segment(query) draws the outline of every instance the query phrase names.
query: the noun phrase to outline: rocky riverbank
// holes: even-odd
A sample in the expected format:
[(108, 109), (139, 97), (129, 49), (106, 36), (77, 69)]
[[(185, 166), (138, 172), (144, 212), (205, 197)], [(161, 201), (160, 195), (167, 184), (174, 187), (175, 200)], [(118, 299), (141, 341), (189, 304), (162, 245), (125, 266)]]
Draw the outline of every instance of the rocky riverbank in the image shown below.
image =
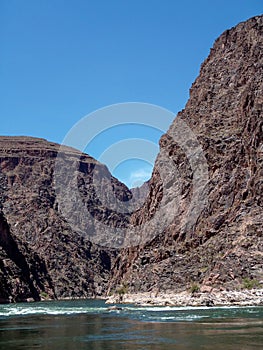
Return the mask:
[(199, 292), (193, 293), (186, 291), (179, 293), (160, 293), (157, 295), (152, 292), (138, 293), (134, 294), (114, 295), (110, 296), (106, 301), (106, 304), (114, 304), (118, 303), (133, 304), (144, 306), (154, 305), (155, 306), (227, 306), (263, 306), (263, 289), (251, 289), (253, 290), (230, 291), (222, 290), (224, 291), (217, 290), (209, 292)]

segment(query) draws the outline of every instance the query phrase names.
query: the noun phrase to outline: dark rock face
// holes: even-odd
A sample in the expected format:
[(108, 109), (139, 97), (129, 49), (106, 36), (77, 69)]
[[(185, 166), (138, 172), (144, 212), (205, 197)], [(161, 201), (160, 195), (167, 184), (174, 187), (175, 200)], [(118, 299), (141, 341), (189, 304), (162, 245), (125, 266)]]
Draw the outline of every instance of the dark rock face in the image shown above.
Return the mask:
[[(61, 213), (54, 186), (54, 168), (57, 157), (59, 146), (40, 139), (20, 137), (0, 137), (0, 197), (1, 201), (0, 226), (0, 300), (5, 301), (11, 300), (19, 301), (31, 298), (38, 301), (41, 297), (60, 298), (71, 298), (99, 296), (105, 291), (115, 251), (92, 244), (88, 237), (79, 230), (75, 232), (74, 225), (69, 224)], [(117, 197), (125, 200), (131, 195), (127, 188), (107, 173), (106, 167), (100, 164), (90, 157), (66, 146), (63, 151), (64, 160), (67, 164), (76, 159), (79, 163), (79, 168), (75, 171), (78, 177), (79, 193), (85, 197), (85, 204), (94, 217), (99, 216), (101, 221), (106, 220), (125, 223), (125, 214), (121, 218), (115, 217), (115, 221), (107, 211), (100, 207), (92, 182), (92, 172), (95, 167), (111, 178), (110, 190), (115, 192)], [(94, 234), (91, 219), (88, 223), (81, 217), (83, 210), (76, 214), (78, 220), (85, 222), (87, 233)], [(65, 199), (66, 204), (70, 197), (70, 188), (69, 198)]]
[[(199, 76), (190, 89), (190, 98), (184, 110), (180, 112), (167, 133), (160, 140), (161, 151), (157, 159), (150, 185), (150, 196), (141, 210), (133, 215), (132, 223), (147, 222), (152, 214), (158, 211), (165, 187), (169, 189), (170, 200), (177, 198), (178, 207), (176, 213), (167, 227), (150, 242), (143, 244), (137, 249), (129, 249), (117, 259), (109, 289), (118, 284), (127, 284), (131, 292), (157, 290), (182, 290), (194, 283), (206, 286), (233, 288), (239, 286), (244, 278), (263, 281), (263, 241), (262, 237), (263, 215), (263, 38), (263, 16), (259, 16), (240, 24), (236, 27), (223, 33), (216, 41), (209, 56), (203, 64)], [(183, 137), (179, 139), (177, 134), (183, 121), (194, 133), (201, 148), (207, 164), (207, 174), (200, 173), (206, 181), (197, 185), (203, 188), (194, 202), (194, 177), (201, 162), (195, 167), (192, 156), (185, 151)], [(174, 163), (175, 167), (160, 177), (160, 172), (168, 156)], [(178, 171), (178, 181), (174, 181), (170, 185), (171, 172)], [(150, 228), (153, 232), (158, 229), (158, 224)], [(180, 183), (180, 191), (176, 190)], [(194, 212), (196, 216), (191, 222)], [(189, 206), (192, 210), (189, 216)], [(198, 148), (193, 148), (194, 153)]]
[[(198, 283), (205, 291), (212, 287), (235, 288), (241, 285), (244, 278), (263, 281), (263, 241), (262, 237), (263, 207), (263, 39), (263, 16), (253, 18), (222, 34), (213, 47), (190, 91), (190, 98), (184, 110), (180, 112), (167, 133), (160, 139), (160, 150), (151, 179), (141, 192), (137, 189), (130, 191), (110, 175), (106, 167), (87, 155), (68, 147), (64, 147), (59, 162), (60, 175), (55, 177), (58, 160), (59, 145), (40, 139), (24, 137), (0, 137), (0, 302), (21, 301), (30, 298), (38, 300), (44, 297), (55, 298), (69, 298), (101, 296), (123, 284), (129, 292), (144, 291), (179, 291)], [(150, 193), (141, 207), (133, 213), (125, 212), (125, 205), (133, 196), (140, 200), (146, 192), (146, 186)], [(132, 236), (140, 238), (135, 246), (118, 251), (122, 241)], [(73, 174), (67, 171), (72, 164), (76, 165)], [(99, 180), (94, 184), (94, 173)], [(103, 194), (103, 201), (98, 194)]]

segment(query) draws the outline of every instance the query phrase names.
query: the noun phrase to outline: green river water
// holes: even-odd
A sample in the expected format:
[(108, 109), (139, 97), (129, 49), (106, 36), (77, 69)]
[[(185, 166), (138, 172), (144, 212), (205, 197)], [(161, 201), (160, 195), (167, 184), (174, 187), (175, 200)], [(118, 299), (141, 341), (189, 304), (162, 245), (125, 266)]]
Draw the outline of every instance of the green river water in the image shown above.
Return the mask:
[(84, 349), (93, 350), (146, 350), (195, 349), (232, 350), (263, 349), (263, 307), (201, 307), (140, 307), (132, 305), (121, 305), (122, 310), (109, 311), (103, 300), (79, 300), (77, 301), (55, 301), (35, 303), (0, 305), (0, 349), (6, 350), (15, 349), (80, 350)]

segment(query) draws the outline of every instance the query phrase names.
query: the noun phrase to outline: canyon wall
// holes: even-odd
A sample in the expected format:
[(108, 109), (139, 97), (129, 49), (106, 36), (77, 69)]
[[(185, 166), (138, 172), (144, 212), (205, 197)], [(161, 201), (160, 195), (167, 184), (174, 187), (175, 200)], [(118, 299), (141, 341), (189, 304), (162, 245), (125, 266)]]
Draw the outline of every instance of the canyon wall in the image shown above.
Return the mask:
[(200, 74), (191, 87), (189, 100), (184, 110), (179, 113), (168, 131), (160, 140), (160, 152), (156, 160), (152, 177), (148, 183), (149, 194), (142, 206), (134, 212), (125, 211), (132, 196), (141, 199), (146, 192), (144, 184), (141, 192), (137, 189), (130, 190), (111, 175), (105, 166), (88, 156), (72, 148), (58, 145), (45, 140), (27, 137), (0, 137), (0, 302), (50, 298), (73, 298), (103, 296), (115, 291), (121, 287), (130, 292), (147, 291), (181, 291), (197, 284), (203, 291), (215, 288), (231, 289), (240, 288), (246, 278), (259, 285), (263, 283), (263, 241), (262, 237), (263, 201), (263, 16), (257, 16), (224, 32), (216, 41), (209, 56), (201, 66)]
[[(119, 256), (112, 273), (112, 280), (109, 290), (117, 285), (127, 285), (130, 292), (156, 290), (182, 290), (198, 283), (203, 290), (208, 290), (213, 287), (234, 288), (241, 287), (244, 279), (249, 279), (263, 283), (263, 241), (262, 237), (263, 217), (263, 43), (263, 16), (258, 16), (238, 25), (230, 30), (225, 31), (216, 41), (209, 56), (201, 66), (200, 74), (191, 87), (190, 97), (184, 110), (179, 113), (167, 133), (160, 139), (160, 153), (156, 161), (150, 185), (150, 196), (143, 207), (131, 217), (131, 221), (136, 225), (149, 222), (153, 216), (158, 214), (162, 202), (175, 202), (168, 212), (172, 216), (166, 228), (160, 220), (153, 225), (146, 225), (146, 236), (154, 238), (150, 241), (146, 241), (136, 248), (127, 249), (125, 253)], [(172, 164), (164, 170), (165, 164)]]

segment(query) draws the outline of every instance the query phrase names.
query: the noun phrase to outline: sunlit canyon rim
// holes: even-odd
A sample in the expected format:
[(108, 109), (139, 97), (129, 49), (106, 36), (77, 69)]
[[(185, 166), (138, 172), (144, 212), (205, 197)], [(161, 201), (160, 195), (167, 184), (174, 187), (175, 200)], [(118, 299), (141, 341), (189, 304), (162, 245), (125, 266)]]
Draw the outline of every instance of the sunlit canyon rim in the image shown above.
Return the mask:
[[(107, 168), (91, 157), (65, 146), (62, 168), (69, 169), (70, 163), (79, 162), (74, 174), (65, 171), (61, 184), (69, 189), (61, 207), (58, 188), (54, 187), (54, 170), (59, 150), (59, 145), (40, 139), (25, 137), (0, 137), (0, 302), (65, 298), (104, 297), (118, 291), (130, 293), (146, 292), (153, 293), (178, 293), (191, 289), (209, 293), (214, 290), (239, 290), (247, 286), (261, 288), (263, 284), (262, 194), (263, 170), (263, 16), (257, 16), (226, 31), (217, 39), (208, 57), (201, 66), (200, 73), (190, 90), (190, 97), (184, 110), (179, 112), (169, 130), (160, 140), (160, 149), (149, 184), (149, 194), (140, 209), (130, 213), (114, 211), (114, 202), (110, 209), (102, 205), (97, 195), (99, 191), (93, 181), (94, 171), (99, 172), (102, 179), (99, 183), (103, 193), (113, 192), (118, 202), (127, 203), (138, 192), (132, 191), (109, 174)], [(120, 248), (113, 244), (115, 237), (110, 235), (108, 244), (102, 245), (93, 241), (92, 236), (100, 236), (100, 226), (94, 225), (94, 221), (103, 223), (101, 227), (120, 228), (127, 238), (138, 227), (142, 228), (141, 236), (148, 238)], [(187, 154), (183, 145), (178, 143), (176, 133), (181, 122), (187, 125), (196, 137), (197, 149), (193, 141), (188, 147), (194, 151)], [(160, 222), (152, 220), (161, 208), (167, 208), (168, 224), (159, 231)], [(73, 203), (70, 189), (74, 187), (73, 181), (77, 181), (79, 200)], [(176, 215), (170, 211), (169, 202), (176, 199)], [(162, 168), (168, 157), (175, 168)], [(70, 212), (71, 218), (70, 223), (65, 217), (64, 212)], [(196, 173), (200, 165), (206, 166), (200, 173)], [(83, 205), (91, 215), (87, 220)], [(171, 181), (176, 170), (176, 181)], [(111, 180), (103, 182), (103, 176)]]

